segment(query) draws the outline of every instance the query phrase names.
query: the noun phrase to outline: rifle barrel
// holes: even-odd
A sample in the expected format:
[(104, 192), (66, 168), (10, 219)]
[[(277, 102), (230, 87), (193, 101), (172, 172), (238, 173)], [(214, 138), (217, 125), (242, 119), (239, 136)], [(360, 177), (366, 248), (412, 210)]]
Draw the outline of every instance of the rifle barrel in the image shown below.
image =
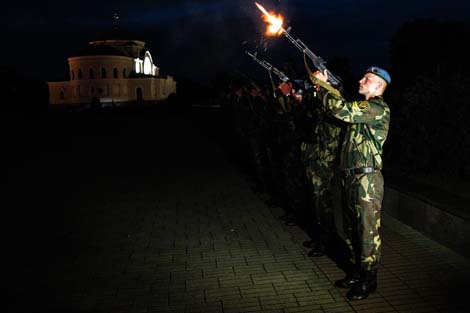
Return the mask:
[(294, 44), (294, 46), (298, 48), (301, 52), (305, 53), (312, 61), (317, 69), (323, 72), (326, 70), (328, 76), (328, 80), (330, 81), (333, 86), (340, 87), (342, 82), (337, 78), (326, 68), (325, 64), (326, 62), (320, 57), (314, 54), (301, 40), (293, 38), (288, 31), (281, 27), (280, 31), (282, 31), (285, 37)]
[(252, 59), (263, 67), (267, 70), (274, 73), (281, 81), (286, 82), (290, 80), (284, 73), (272, 65), (268, 62), (264, 60), (261, 60), (256, 57), (256, 55), (249, 53), (251, 52), (245, 51)]

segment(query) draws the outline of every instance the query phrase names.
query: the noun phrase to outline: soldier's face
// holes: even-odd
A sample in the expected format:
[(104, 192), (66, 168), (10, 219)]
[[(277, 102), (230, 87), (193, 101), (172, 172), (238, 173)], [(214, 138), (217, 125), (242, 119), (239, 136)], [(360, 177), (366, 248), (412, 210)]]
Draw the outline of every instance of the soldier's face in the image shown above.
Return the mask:
[(359, 82), (359, 93), (363, 95), (367, 95), (374, 94), (379, 90), (382, 88), (383, 84), (380, 80), (380, 78), (375, 75), (371, 73), (366, 73), (363, 77)]

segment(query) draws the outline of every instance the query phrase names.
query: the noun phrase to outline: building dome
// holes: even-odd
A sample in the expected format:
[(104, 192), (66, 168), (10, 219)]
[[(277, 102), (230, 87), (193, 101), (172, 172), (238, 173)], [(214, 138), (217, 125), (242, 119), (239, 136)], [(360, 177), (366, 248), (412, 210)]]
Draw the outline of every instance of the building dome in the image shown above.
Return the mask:
[(114, 56), (127, 56), (124, 52), (114, 47), (107, 45), (89, 45), (84, 49), (76, 54), (75, 56), (101, 56), (105, 55)]
[(111, 106), (135, 102), (157, 102), (165, 99), (171, 94), (176, 92), (176, 83), (171, 76), (165, 77), (159, 77), (159, 68), (155, 65), (154, 60), (149, 50), (145, 47), (145, 43), (127, 31), (120, 28), (118, 24), (119, 17), (115, 14), (113, 28), (109, 31), (105, 31), (94, 40), (89, 42), (87, 46), (73, 56), (68, 58), (70, 81), (48, 82), (50, 93), (50, 104), (94, 105), (98, 103), (103, 106), (111, 105)]

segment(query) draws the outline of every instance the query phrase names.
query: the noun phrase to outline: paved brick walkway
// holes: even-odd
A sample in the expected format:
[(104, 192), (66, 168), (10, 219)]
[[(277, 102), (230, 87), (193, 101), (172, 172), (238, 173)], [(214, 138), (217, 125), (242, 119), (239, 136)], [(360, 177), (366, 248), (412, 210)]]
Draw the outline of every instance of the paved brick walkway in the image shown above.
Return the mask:
[(309, 258), (301, 243), (309, 238), (300, 228), (284, 226), (277, 218), (283, 211), (266, 207), (263, 197), (252, 193), (246, 180), (216, 147), (183, 119), (162, 119), (157, 121), (143, 119), (125, 124), (115, 121), (105, 133), (98, 127), (98, 135), (92, 132), (79, 135), (68, 149), (54, 148), (18, 171), (13, 185), (22, 187), (22, 178), (29, 177), (37, 188), (44, 206), (30, 218), (17, 214), (28, 221), (20, 231), (27, 233), (15, 241), (9, 256), (9, 310), (13, 312), (277, 312), (282, 313), (305, 312), (415, 312), (466, 312), (465, 299), (469, 295), (470, 261), (435, 243), (385, 214), (383, 221), (383, 257), (378, 290), (365, 301), (350, 303), (345, 297), (346, 291), (334, 287), (333, 281), (344, 274), (329, 257)]

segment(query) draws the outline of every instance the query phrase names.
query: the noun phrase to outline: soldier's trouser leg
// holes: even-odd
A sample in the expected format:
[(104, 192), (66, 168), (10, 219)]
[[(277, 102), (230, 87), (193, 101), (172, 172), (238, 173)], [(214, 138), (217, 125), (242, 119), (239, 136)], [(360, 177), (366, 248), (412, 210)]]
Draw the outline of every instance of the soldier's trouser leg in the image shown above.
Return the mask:
[(316, 167), (317, 169), (316, 171), (320, 184), (314, 188), (317, 196), (318, 210), (318, 219), (321, 226), (322, 232), (330, 234), (336, 232), (335, 226), (333, 205), (332, 182), (334, 174), (333, 170), (333, 166), (331, 162), (322, 161), (318, 162)]
[(254, 177), (256, 185), (256, 189), (259, 191), (264, 191), (266, 184), (266, 177), (265, 172), (263, 166), (265, 166), (266, 160), (265, 156), (263, 153), (263, 147), (258, 137), (253, 135), (248, 141), (249, 145), (250, 153), (250, 165), (253, 172)]
[(306, 168), (306, 175), (308, 183), (310, 200), (309, 203), (310, 206), (309, 210), (309, 214), (313, 221), (310, 224), (313, 237), (313, 241), (318, 242), (321, 236), (320, 226), (319, 211), (319, 203), (320, 199), (319, 194), (321, 186), (323, 183), (320, 175), (318, 175), (317, 170), (313, 162), (309, 162)]
[(376, 270), (380, 261), (381, 247), (381, 241), (379, 233), (381, 207), (383, 196), (383, 178), (380, 172), (357, 175), (343, 178), (343, 183), (346, 203), (343, 223), (346, 240), (351, 252), (351, 260), (359, 269), (367, 271)]
[(309, 164), (306, 169), (306, 172), (310, 189), (311, 202), (309, 202), (311, 206), (311, 214), (313, 218), (312, 228), (313, 240), (323, 245), (326, 239), (324, 236), (335, 232), (335, 227), (333, 207), (332, 199), (331, 186), (333, 175), (332, 167), (330, 163), (317, 161), (317, 162)]
[(330, 173), (317, 171), (310, 176), (312, 176), (310, 181), (312, 193), (312, 199), (314, 214), (317, 223), (322, 231), (326, 233), (331, 233), (335, 232), (335, 227), (333, 207), (333, 200), (331, 190), (331, 177)]

